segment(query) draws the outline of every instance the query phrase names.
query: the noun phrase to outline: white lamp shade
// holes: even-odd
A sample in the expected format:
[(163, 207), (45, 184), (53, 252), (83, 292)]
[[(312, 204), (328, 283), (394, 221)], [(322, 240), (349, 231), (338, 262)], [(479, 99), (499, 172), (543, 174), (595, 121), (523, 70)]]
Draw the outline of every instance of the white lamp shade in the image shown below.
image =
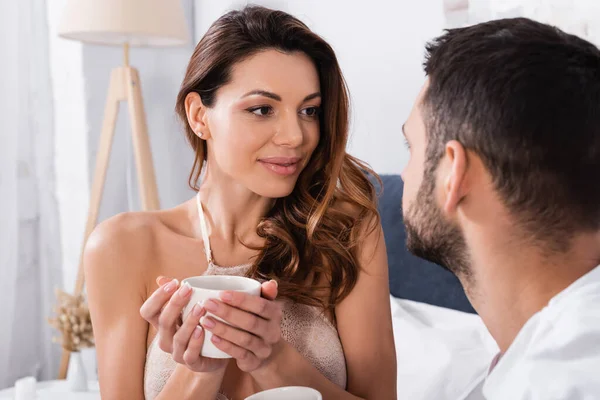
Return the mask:
[(177, 46), (185, 44), (188, 40), (188, 30), (180, 0), (68, 0), (59, 26), (58, 33), (61, 37), (96, 44), (121, 45), (127, 43), (133, 46)]

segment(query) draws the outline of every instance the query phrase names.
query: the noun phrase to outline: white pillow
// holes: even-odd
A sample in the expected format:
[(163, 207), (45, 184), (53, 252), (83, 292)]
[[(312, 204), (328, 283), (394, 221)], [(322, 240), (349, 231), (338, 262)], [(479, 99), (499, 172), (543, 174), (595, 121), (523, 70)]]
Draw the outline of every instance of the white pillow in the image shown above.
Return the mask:
[(398, 400), (463, 400), (485, 376), (492, 359), (498, 351), (497, 346), (478, 315), (471, 314), (403, 299), (391, 297), (392, 317), (396, 346), (398, 370), (397, 374)]

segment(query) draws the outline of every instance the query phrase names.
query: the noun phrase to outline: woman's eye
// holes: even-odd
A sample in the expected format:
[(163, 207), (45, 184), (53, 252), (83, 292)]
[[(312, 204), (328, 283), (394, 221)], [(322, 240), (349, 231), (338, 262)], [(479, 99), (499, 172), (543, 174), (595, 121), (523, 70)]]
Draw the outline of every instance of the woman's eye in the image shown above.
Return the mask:
[(272, 108), (268, 106), (259, 106), (261, 107), (252, 108), (247, 111), (249, 111), (254, 114), (258, 116), (267, 116), (271, 114), (272, 114)]
[(320, 111), (319, 107), (309, 107), (304, 109), (300, 112), (304, 115), (310, 117), (315, 117), (319, 115), (319, 111)]

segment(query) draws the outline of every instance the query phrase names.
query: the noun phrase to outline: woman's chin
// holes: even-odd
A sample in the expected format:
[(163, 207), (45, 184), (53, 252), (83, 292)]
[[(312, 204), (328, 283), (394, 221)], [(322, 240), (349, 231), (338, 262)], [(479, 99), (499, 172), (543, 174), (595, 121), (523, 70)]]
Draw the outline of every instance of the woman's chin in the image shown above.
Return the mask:
[(293, 191), (295, 187), (296, 180), (290, 180), (286, 182), (261, 182), (258, 188), (254, 186), (253, 191), (261, 196), (274, 199), (283, 198), (289, 196)]

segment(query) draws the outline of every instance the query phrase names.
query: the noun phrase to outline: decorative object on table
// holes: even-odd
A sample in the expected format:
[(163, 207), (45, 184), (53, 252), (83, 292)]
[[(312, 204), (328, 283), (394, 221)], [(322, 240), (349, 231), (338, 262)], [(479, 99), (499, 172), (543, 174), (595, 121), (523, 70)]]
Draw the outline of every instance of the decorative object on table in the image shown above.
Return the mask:
[(88, 385), (88, 377), (82, 357), (80, 352), (70, 352), (70, 356), (71, 360), (69, 370), (67, 374), (67, 381), (69, 385), (70, 390), (74, 392), (86, 392), (89, 390)]
[(14, 391), (14, 400), (36, 400), (36, 387), (37, 381), (35, 377), (30, 376), (30, 377), (21, 378), (15, 382)]
[(92, 324), (89, 310), (87, 306), (83, 295), (71, 295), (57, 288), (56, 293), (58, 304), (54, 309), (56, 316), (48, 319), (49, 323), (60, 332), (60, 337), (54, 338), (54, 341), (61, 344), (62, 348), (74, 357), (75, 362), (70, 371), (68, 377), (72, 391), (87, 391), (87, 376), (80, 351), (84, 348), (93, 347), (94, 343)]
[[(69, 0), (59, 27), (59, 36), (87, 43), (122, 46), (124, 57), (124, 66), (113, 68), (104, 113), (104, 117), (91, 192), (90, 203), (81, 255), (88, 237), (97, 223), (98, 216), (120, 102), (124, 101), (128, 103), (134, 153), (143, 210), (154, 210), (160, 207), (142, 98), (140, 78), (137, 69), (129, 65), (129, 46), (179, 46), (188, 42), (187, 26), (180, 0), (171, 1), (159, 0)], [(81, 294), (84, 286), (84, 278), (82, 264), (81, 256), (75, 289), (75, 295)], [(64, 350), (59, 373), (59, 379), (65, 379), (69, 361), (69, 350)]]

